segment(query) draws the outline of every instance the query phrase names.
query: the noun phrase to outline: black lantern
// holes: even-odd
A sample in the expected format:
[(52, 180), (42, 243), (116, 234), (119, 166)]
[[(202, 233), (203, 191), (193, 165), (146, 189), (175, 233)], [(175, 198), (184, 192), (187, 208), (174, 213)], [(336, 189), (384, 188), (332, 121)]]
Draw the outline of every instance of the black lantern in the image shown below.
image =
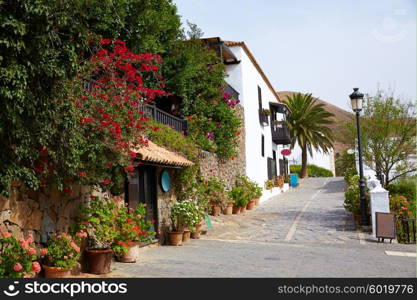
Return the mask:
[(357, 136), (358, 142), (358, 150), (359, 170), (360, 180), (359, 178), (360, 201), (360, 206), (361, 216), (360, 223), (363, 227), (369, 225), (367, 211), (367, 201), (365, 193), (366, 193), (366, 187), (363, 175), (363, 163), (362, 154), (361, 139), (360, 116), (360, 112), (363, 108), (363, 101), (364, 95), (358, 91), (358, 88), (353, 88), (354, 92), (349, 96), (351, 100), (352, 109), (356, 114)]

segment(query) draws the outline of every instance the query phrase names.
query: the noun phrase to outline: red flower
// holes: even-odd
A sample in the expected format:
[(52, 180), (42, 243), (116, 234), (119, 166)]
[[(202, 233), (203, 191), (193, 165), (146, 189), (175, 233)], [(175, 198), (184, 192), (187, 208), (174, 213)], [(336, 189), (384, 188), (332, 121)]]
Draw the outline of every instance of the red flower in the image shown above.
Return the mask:
[(130, 166), (125, 167), (125, 170), (128, 172), (133, 172), (134, 170), (134, 166), (130, 165)]
[(107, 185), (111, 183), (111, 180), (107, 178), (105, 179), (103, 179), (102, 183), (103, 181), (103, 184)]
[(137, 154), (136, 152), (129, 152), (130, 157), (135, 158), (136, 158)]
[(101, 42), (102, 45), (110, 44), (111, 42), (111, 40), (107, 39), (102, 39)]
[(86, 172), (80, 172), (79, 174), (79, 178), (80, 176), (81, 178), (86, 176)]

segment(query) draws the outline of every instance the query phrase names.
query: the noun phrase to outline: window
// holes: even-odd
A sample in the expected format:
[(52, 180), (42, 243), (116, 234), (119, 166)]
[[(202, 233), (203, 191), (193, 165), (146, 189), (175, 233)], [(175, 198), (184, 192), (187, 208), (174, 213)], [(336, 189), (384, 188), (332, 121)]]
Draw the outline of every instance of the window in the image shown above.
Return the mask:
[(262, 135), (261, 142), (261, 154), (263, 158), (265, 155), (265, 146), (264, 144), (265, 140), (264, 135)]
[(262, 108), (262, 92), (260, 87), (258, 85), (258, 100), (259, 110), (263, 109)]
[(273, 160), (276, 160), (276, 152), (277, 151), (273, 150)]

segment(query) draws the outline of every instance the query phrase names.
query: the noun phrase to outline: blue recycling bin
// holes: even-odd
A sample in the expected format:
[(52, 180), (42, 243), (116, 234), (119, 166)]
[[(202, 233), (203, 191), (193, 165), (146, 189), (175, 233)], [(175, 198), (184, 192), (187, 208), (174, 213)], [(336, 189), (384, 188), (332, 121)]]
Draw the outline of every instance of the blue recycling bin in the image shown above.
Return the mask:
[(290, 186), (293, 187), (297, 187), (298, 185), (298, 174), (290, 174)]

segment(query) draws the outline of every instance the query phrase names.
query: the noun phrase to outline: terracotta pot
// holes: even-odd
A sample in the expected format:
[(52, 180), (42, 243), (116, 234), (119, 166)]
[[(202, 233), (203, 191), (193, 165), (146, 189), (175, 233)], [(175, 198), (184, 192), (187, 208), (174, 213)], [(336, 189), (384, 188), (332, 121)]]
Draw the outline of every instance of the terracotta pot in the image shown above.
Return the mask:
[(184, 232), (181, 231), (177, 232), (169, 232), (169, 241), (171, 246), (178, 246), (182, 245), (183, 233)]
[(97, 275), (102, 274), (106, 274), (110, 272), (110, 268), (112, 259), (112, 250), (110, 249), (93, 249), (91, 250), (86, 250), (88, 266), (89, 273), (95, 274)]
[(132, 263), (136, 262), (139, 256), (139, 248), (140, 242), (131, 242), (132, 243), (128, 246), (127, 247), (128, 249), (127, 253), (119, 255), (116, 255), (116, 257), (117, 261), (125, 263)]
[(71, 270), (65, 269), (58, 267), (51, 267), (44, 265), (43, 264), (44, 274), (45, 278), (66, 278), (70, 276)]
[(213, 216), (217, 216), (221, 214), (221, 206), (219, 205), (214, 204), (213, 206), (212, 204), (212, 208), (211, 215)]
[(245, 206), (241, 206), (241, 213), (245, 213), (246, 211), (246, 204)]
[(256, 198), (254, 199), (253, 199), (255, 203), (255, 205), (259, 205), (260, 199), (261, 198)]
[(255, 201), (253, 200), (252, 200), (246, 205), (246, 209), (248, 210), (252, 210), (253, 209), (255, 205)]
[(233, 212), (233, 204), (229, 204), (224, 208), (223, 213), (225, 215), (231, 215)]
[(201, 231), (202, 225), (203, 227), (203, 222), (202, 221), (195, 226), (196, 231)]
[(191, 232), (191, 239), (199, 239), (201, 235), (201, 232), (199, 231), (195, 231), (197, 232)]
[(353, 217), (354, 215), (354, 220), (356, 224), (359, 224), (361, 219), (361, 215), (359, 214), (354, 214)]
[(238, 214), (237, 215), (241, 213), (241, 207), (236, 207), (238, 206), (233, 205), (233, 209), (232, 213), (234, 214)]
[(186, 242), (190, 240), (190, 236), (191, 234), (190, 230), (186, 230), (183, 232), (182, 241), (182, 242)]

